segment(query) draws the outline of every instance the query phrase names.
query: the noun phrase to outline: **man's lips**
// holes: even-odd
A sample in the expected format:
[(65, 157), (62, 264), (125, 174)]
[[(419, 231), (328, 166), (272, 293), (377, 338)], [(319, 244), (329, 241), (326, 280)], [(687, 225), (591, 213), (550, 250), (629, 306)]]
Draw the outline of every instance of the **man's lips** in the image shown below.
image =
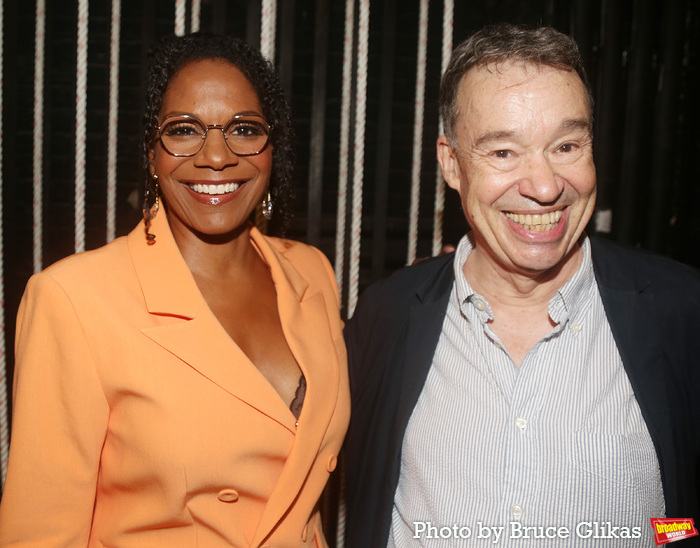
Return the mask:
[(563, 210), (557, 210), (541, 214), (539, 213), (526, 213), (528, 214), (505, 212), (506, 217), (526, 230), (533, 232), (543, 232), (550, 231), (556, 228), (562, 216)]

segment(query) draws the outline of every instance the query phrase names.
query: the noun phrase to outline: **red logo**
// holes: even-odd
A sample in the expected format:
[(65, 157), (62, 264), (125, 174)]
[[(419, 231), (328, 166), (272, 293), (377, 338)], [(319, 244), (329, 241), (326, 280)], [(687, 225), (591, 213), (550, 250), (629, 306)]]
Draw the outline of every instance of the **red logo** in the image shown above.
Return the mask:
[(698, 531), (694, 525), (694, 520), (691, 518), (650, 518), (651, 523), (655, 533), (656, 546), (682, 540), (699, 535)]

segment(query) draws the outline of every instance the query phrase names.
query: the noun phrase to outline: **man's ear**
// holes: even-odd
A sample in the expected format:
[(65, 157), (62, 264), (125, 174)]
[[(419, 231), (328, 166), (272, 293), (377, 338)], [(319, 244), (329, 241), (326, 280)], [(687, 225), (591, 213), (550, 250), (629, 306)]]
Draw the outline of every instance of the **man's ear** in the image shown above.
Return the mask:
[(447, 137), (443, 135), (437, 138), (437, 159), (442, 169), (443, 177), (449, 186), (459, 192), (460, 190), (460, 167), (456, 155), (456, 153)]

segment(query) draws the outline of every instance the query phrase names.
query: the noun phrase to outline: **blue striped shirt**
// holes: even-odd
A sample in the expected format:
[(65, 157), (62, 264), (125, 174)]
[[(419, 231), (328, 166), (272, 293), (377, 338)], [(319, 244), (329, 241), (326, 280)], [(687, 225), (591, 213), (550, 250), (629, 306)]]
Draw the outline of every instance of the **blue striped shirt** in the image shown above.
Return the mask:
[(395, 495), (389, 546), (587, 546), (642, 547), (655, 545), (649, 517), (664, 517), (664, 502), (657, 455), (618, 352), (595, 281), (588, 239), (584, 240), (582, 266), (549, 302), (549, 314), (556, 326), (530, 350), (518, 368), (487, 323), (493, 316), (488, 302), (471, 289), (461, 270), (473, 246), (468, 235), (464, 237), (457, 248), (454, 266), (455, 282), (431, 368), (404, 435), (400, 479)]

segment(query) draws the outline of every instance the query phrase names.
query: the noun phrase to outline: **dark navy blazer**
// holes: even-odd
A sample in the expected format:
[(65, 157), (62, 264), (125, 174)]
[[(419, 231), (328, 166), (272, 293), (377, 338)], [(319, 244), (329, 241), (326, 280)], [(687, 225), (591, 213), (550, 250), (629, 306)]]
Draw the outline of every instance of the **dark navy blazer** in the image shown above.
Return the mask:
[[(387, 279), (370, 286), (361, 297), (356, 310), (344, 329), (348, 351), (352, 405), (351, 421), (345, 444), (345, 462), (347, 498), (346, 543), (347, 548), (386, 547), (391, 520), (393, 500), (399, 477), (404, 432), (427, 376), (440, 333), (454, 279), (453, 266), (454, 254), (427, 260), (400, 270)], [(700, 528), (700, 274), (691, 268), (643, 251), (629, 249), (605, 240), (591, 239), (592, 257), (596, 279), (608, 319), (624, 365), (656, 449), (661, 471), (667, 517), (692, 518)], [(683, 541), (683, 548), (700, 547), (700, 537)]]

